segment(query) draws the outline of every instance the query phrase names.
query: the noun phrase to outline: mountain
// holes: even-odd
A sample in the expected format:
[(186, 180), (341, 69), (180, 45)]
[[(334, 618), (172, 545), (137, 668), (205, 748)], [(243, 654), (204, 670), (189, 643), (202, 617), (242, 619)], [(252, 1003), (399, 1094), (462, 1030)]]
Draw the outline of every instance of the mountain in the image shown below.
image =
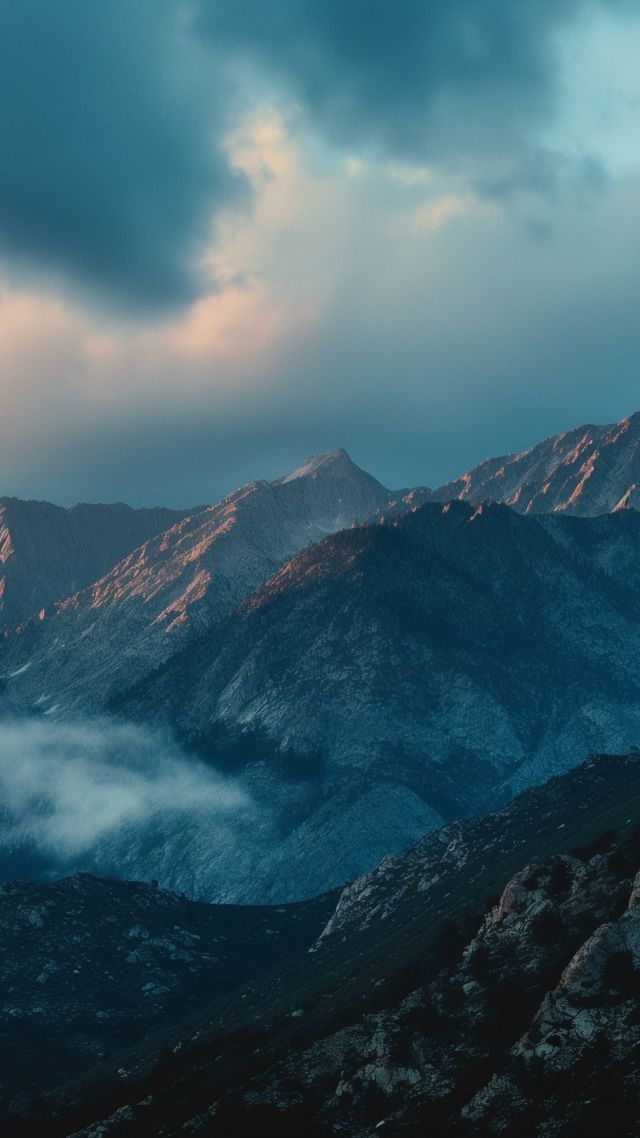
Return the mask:
[[(301, 898), (334, 886), (372, 866), (383, 854), (407, 848), (420, 834), (453, 819), (486, 812), (518, 790), (573, 766), (585, 752), (626, 749), (640, 741), (640, 513), (624, 511), (592, 519), (557, 516), (521, 516), (501, 504), (478, 507), (459, 502), (429, 505), (396, 520), (344, 530), (299, 553), (277, 575), (240, 604), (214, 636), (207, 633), (121, 697), (111, 710), (176, 732), (185, 744), (226, 775), (239, 780), (259, 809), (262, 827), (243, 841), (241, 858), (212, 849), (199, 883), (200, 896), (257, 902)], [(182, 889), (181, 874), (191, 882), (188, 850), (163, 854), (166, 886)], [(150, 873), (140, 842), (126, 840), (127, 872), (143, 877)], [(122, 854), (108, 844), (91, 867), (94, 872), (112, 871)]]
[[(221, 961), (217, 990), (192, 1009), (93, 1068), (63, 1081), (48, 1102), (33, 1105), (30, 1118), (5, 1120), (6, 1138), (20, 1138), (35, 1131), (44, 1138), (136, 1138), (205, 1133), (230, 1138), (276, 1133), (281, 1138), (371, 1137), (381, 1132), (395, 1138), (425, 1134), (477, 1138), (511, 1134), (531, 1138), (575, 1138), (609, 1131), (623, 1138), (635, 1138), (640, 1120), (637, 1050), (640, 1040), (640, 761), (638, 756), (599, 756), (541, 787), (524, 792), (503, 810), (480, 820), (454, 824), (426, 837), (405, 855), (389, 858), (343, 891), (320, 935), (312, 931), (322, 911), (298, 907), (300, 936), (293, 952), (225, 990), (224, 975), (233, 964), (233, 940)], [(120, 912), (142, 888), (95, 882), (89, 892), (108, 897), (117, 955), (130, 949), (167, 961), (137, 926), (152, 928), (154, 898), (147, 888), (140, 913)], [(42, 888), (37, 903), (79, 895), (68, 930), (81, 929), (89, 938), (65, 936), (56, 958), (69, 976), (91, 949), (91, 924), (83, 917), (83, 881)], [(102, 955), (95, 976), (83, 967), (73, 983), (81, 1007), (118, 1003), (121, 997), (102, 987)], [(6, 1039), (42, 1041), (41, 1021), (8, 1021)], [(15, 970), (30, 976), (41, 963), (36, 938), (31, 934)], [(30, 905), (29, 887), (17, 886), (12, 912)], [(146, 999), (132, 988), (130, 1011), (135, 1025)], [(195, 918), (189, 905), (176, 918), (180, 932)], [(255, 945), (264, 935), (264, 909), (257, 923)], [(121, 942), (122, 933), (134, 919), (136, 935)], [(214, 927), (202, 927), (201, 954)], [(271, 927), (287, 926), (287, 909)], [(103, 943), (104, 918), (95, 939)]]
[[(588, 751), (625, 749), (640, 741), (639, 514), (630, 508), (591, 518), (518, 512), (503, 505), (429, 502), (397, 514), (386, 489), (354, 465), (343, 450), (316, 457), (275, 483), (251, 482), (216, 505), (201, 509), (138, 548), (97, 582), (5, 636), (0, 655), (3, 706), (13, 712), (61, 717), (104, 711), (177, 735), (183, 746), (243, 785), (261, 823), (238, 828), (238, 843), (214, 841), (204, 813), (186, 827), (172, 820), (147, 831), (104, 834), (73, 869), (148, 878), (207, 900), (261, 902), (299, 899), (336, 886), (446, 821), (491, 809), (519, 789), (569, 767)], [(353, 526), (354, 522), (381, 512), (379, 523)], [(636, 430), (634, 417), (620, 437), (620, 446)]]
[(290, 955), (318, 935), (336, 900), (328, 896), (303, 905), (268, 908), (204, 905), (158, 889), (156, 884), (102, 880), (86, 875), (77, 875), (45, 886), (17, 880), (0, 887), (0, 978), (2, 1007), (0, 1014), (0, 1097), (4, 1112), (37, 1096), (107, 1060), (126, 1046), (137, 1044), (162, 1026), (199, 1011), (205, 992), (207, 1002), (278, 963), (281, 967)]
[[(288, 545), (288, 555), (317, 537), (382, 512), (385, 516), (405, 512), (428, 501), (466, 500), (475, 503), (487, 500), (503, 501), (522, 513), (559, 512), (588, 516), (639, 505), (640, 499), (640, 411), (615, 424), (603, 426), (586, 425), (550, 438), (524, 452), (489, 459), (467, 473), (433, 491), (423, 486), (390, 492), (355, 466), (342, 449), (311, 457), (303, 466), (273, 483), (251, 483), (209, 509), (210, 515), (225, 506), (232, 511), (235, 502), (271, 487), (273, 492), (292, 483), (306, 490), (298, 495), (297, 507), (309, 510), (308, 531)], [(129, 553), (182, 518), (185, 512), (156, 509), (134, 511), (121, 504), (106, 506), (81, 504), (68, 510), (47, 503), (5, 498), (0, 499), (0, 620), (4, 625), (20, 622), (55, 601), (70, 596), (102, 577)], [(189, 583), (199, 599), (204, 580), (169, 572), (177, 584), (168, 601), (177, 604), (178, 615), (194, 601), (186, 594)], [(130, 595), (134, 587), (128, 577), (134, 566), (125, 564), (116, 571), (113, 588), (122, 576), (123, 597)], [(201, 536), (209, 543), (216, 516), (209, 516)], [(181, 538), (189, 546), (191, 526)], [(146, 551), (150, 560), (158, 550)], [(161, 574), (159, 588), (167, 588)]]
[[(389, 521), (431, 501), (466, 500), (475, 504), (488, 500), (504, 501), (521, 513), (556, 513), (589, 516), (634, 507), (640, 483), (640, 412), (612, 426), (587, 426), (553, 437), (523, 453), (490, 459), (459, 479), (432, 491), (424, 487), (391, 492), (356, 466), (342, 449), (311, 457), (300, 468), (274, 482), (250, 482), (221, 501), (179, 519), (166, 530), (139, 544), (131, 530), (131, 518), (153, 516), (153, 530), (161, 528), (164, 511), (131, 511), (124, 507), (75, 507), (71, 512), (37, 503), (11, 503), (11, 525), (0, 531), (0, 554), (5, 560), (4, 605), (7, 613), (23, 616), (38, 606), (39, 618), (31, 620), (3, 654), (5, 679), (9, 677), (8, 703), (20, 709), (35, 707), (53, 714), (100, 709), (203, 632), (213, 629), (241, 599), (277, 571), (295, 552), (328, 534), (373, 517)], [(25, 526), (19, 520), (27, 505), (29, 518), (42, 512), (43, 524)], [(63, 554), (49, 533), (49, 525), (66, 534)], [(117, 548), (103, 519), (116, 511), (113, 523), (120, 543)], [(83, 540), (70, 538), (82, 521), (86, 531)], [(43, 563), (47, 563), (46, 589), (41, 580)], [(114, 564), (121, 546), (129, 553)]]
[(96, 582), (46, 609), (6, 641), (0, 662), (12, 703), (19, 708), (35, 707), (52, 714), (97, 708), (190, 641), (193, 636), (216, 625), (240, 599), (277, 570), (289, 557), (316, 539), (371, 516), (389, 497), (389, 492), (371, 476), (359, 469), (342, 449), (310, 458), (303, 466), (275, 482), (250, 482), (214, 505), (203, 507), (138, 546)]
[[(467, 473), (433, 491), (418, 491), (421, 500), (442, 500), (461, 499), (476, 503), (487, 500), (505, 502), (521, 513), (539, 513), (560, 512), (583, 516), (590, 516), (640, 505), (640, 411), (616, 423), (604, 426), (586, 425), (552, 437), (523, 452), (489, 459)], [(400, 509), (404, 495), (395, 495)]]
[(121, 503), (110, 505), (79, 504), (69, 509), (42, 502), (0, 497), (0, 627), (24, 621), (44, 607), (84, 587), (103, 575), (117, 562), (140, 544), (178, 521), (184, 512), (162, 508), (134, 509)]

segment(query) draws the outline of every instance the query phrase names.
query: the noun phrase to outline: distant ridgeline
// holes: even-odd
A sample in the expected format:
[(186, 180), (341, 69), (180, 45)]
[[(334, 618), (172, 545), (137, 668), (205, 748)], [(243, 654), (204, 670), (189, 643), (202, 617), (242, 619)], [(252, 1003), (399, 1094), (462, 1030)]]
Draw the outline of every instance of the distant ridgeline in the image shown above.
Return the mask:
[[(184, 514), (113, 507), (59, 508), (5, 499), (0, 547), (6, 604), (23, 622), (5, 630), (0, 647), (0, 711), (53, 724), (96, 715), (135, 723), (178, 742), (188, 756), (235, 780), (258, 809), (260, 824), (242, 828), (241, 857), (233, 840), (210, 840), (206, 817), (158, 822), (153, 831), (117, 826), (71, 867), (145, 878), (205, 899), (276, 902), (307, 897), (346, 881), (444, 822), (493, 809), (520, 788), (575, 765), (586, 752), (627, 750), (640, 741), (640, 523), (633, 507), (640, 482), (639, 415), (611, 427), (582, 427), (517, 455), (493, 459), (439, 490), (389, 491), (339, 450), (312, 458), (283, 479), (248, 483), (219, 502)], [(43, 876), (62, 865), (30, 839), (20, 851), (0, 845), (0, 865), (38, 865)]]

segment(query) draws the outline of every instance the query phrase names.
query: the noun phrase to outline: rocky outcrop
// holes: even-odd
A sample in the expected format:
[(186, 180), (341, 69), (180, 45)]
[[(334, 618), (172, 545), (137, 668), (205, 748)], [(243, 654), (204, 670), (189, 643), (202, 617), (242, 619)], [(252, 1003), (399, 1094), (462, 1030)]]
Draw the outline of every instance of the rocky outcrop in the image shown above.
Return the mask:
[[(637, 1133), (626, 1127), (640, 1124), (639, 1083), (634, 1057), (640, 1040), (640, 964), (637, 908), (618, 915), (628, 897), (629, 879), (618, 872), (624, 856), (618, 849), (585, 860), (560, 855), (522, 869), (507, 885), (500, 899), (463, 950), (458, 964), (452, 961), (399, 1002), (321, 1040), (252, 1081), (243, 1093), (247, 1111), (276, 1106), (285, 1115), (306, 1102), (313, 1103), (313, 1117), (327, 1135), (346, 1132), (362, 1138), (380, 1130), (393, 1135), (417, 1133), (426, 1120), (433, 1135), (521, 1135), (555, 1136), (593, 1133), (605, 1109), (616, 1134)], [(600, 1100), (603, 1086), (620, 1086), (620, 1099)]]
[[(578, 948), (563, 971), (556, 987), (547, 992), (529, 1030), (514, 1044), (502, 1075), (496, 1076), (466, 1105), (462, 1116), (472, 1124), (472, 1133), (509, 1134), (522, 1128), (548, 1138), (567, 1134), (596, 1133), (600, 1127), (613, 1127), (615, 1134), (636, 1134), (640, 1121), (637, 1105), (639, 1085), (635, 1057), (640, 1041), (640, 911), (635, 903), (611, 922), (611, 906), (602, 895), (592, 912), (594, 918), (606, 918)], [(593, 858), (582, 872), (582, 890), (577, 890), (573, 910), (578, 899), (583, 907), (583, 920), (590, 910), (585, 892), (594, 885), (604, 891), (613, 887), (620, 908), (619, 886), (607, 872), (607, 858)]]

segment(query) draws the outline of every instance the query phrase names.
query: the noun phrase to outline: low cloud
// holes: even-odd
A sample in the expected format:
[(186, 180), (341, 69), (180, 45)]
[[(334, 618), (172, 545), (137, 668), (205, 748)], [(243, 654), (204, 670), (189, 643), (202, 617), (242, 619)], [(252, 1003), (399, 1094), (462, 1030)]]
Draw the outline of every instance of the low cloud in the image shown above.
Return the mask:
[[(199, 871), (189, 861), (195, 858), (203, 862), (233, 848), (237, 833), (255, 814), (250, 799), (240, 787), (154, 733), (133, 725), (103, 721), (52, 723), (30, 720), (0, 723), (0, 869), (5, 877), (16, 876), (16, 869), (30, 874), (35, 862), (38, 876), (48, 876), (78, 868), (136, 876), (158, 876), (165, 885), (179, 886), (181, 869), (188, 887)], [(166, 867), (153, 874), (159, 846), (168, 857)], [(189, 841), (197, 838), (197, 849), (189, 850)]]

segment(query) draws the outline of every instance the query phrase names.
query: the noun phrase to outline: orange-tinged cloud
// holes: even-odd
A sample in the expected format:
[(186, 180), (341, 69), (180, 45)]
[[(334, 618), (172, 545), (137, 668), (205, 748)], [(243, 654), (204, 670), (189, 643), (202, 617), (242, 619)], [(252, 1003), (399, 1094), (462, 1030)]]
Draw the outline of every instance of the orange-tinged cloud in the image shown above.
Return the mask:
[(0, 390), (6, 423), (13, 415), (29, 418), (44, 387), (67, 390), (72, 383), (76, 398), (98, 407), (146, 396), (150, 387), (170, 397), (177, 389), (237, 389), (239, 379), (250, 386), (281, 344), (319, 315), (312, 289), (292, 289), (279, 273), (282, 248), (296, 231), (303, 232), (323, 193), (305, 173), (281, 122), (269, 112), (249, 120), (229, 142), (232, 163), (248, 175), (256, 195), (251, 215), (230, 214), (219, 221), (216, 243), (203, 262), (203, 276), (212, 279), (211, 287), (181, 316), (143, 327), (102, 320), (61, 297), (6, 288), (0, 295)]

